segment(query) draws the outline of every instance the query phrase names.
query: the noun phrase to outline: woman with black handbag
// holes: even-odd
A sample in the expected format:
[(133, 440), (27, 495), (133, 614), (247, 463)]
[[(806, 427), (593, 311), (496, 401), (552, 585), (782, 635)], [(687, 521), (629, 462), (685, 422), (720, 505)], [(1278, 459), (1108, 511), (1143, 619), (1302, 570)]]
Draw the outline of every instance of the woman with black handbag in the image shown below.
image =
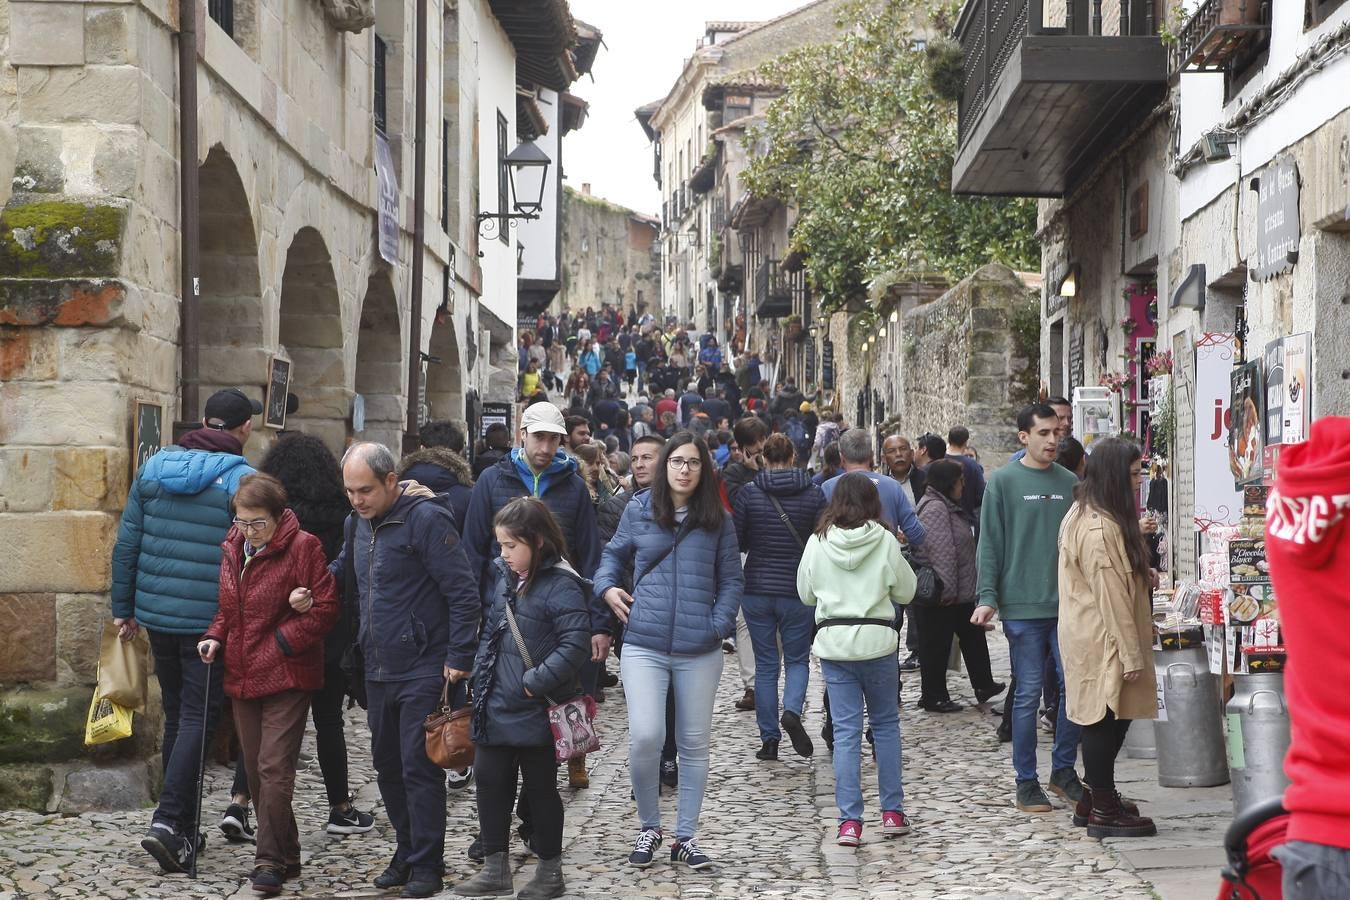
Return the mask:
[(494, 582), (486, 597), (481, 637), (472, 677), (474, 767), (484, 864), (483, 871), (452, 889), (461, 896), (510, 896), (513, 886), (507, 847), (519, 771), (532, 816), (531, 845), (540, 859), (533, 878), (517, 895), (524, 900), (558, 897), (566, 891), (561, 866), (563, 807), (557, 788), (557, 758), (548, 709), (556, 699), (569, 699), (581, 693), (579, 674), (591, 651), (591, 631), (586, 599), (590, 585), (569, 565), (564, 538), (550, 510), (538, 499), (526, 496), (507, 503), (492, 523), (502, 555), (491, 566)]
[(920, 709), (942, 713), (961, 711), (963, 707), (949, 698), (946, 671), (954, 635), (958, 640), (977, 702), (982, 703), (1006, 689), (1004, 684), (993, 681), (985, 629), (970, 622), (976, 599), (976, 551), (972, 527), (960, 505), (964, 484), (964, 470), (957, 462), (943, 459), (928, 465), (926, 490), (917, 505), (917, 516), (927, 532), (920, 559), (933, 570), (939, 596), (930, 599), (917, 596), (910, 608), (918, 623), (921, 684)]

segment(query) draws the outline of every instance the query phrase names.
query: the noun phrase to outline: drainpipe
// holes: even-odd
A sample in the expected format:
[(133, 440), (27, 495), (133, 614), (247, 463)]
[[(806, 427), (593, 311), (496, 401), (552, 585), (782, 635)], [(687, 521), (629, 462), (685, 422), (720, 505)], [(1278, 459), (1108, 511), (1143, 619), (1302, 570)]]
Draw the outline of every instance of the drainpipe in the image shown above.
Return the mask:
[(197, 27), (198, 6), (196, 0), (178, 3), (180, 19), (178, 43), (180, 118), (180, 202), (181, 358), (181, 424), (191, 428), (200, 426), (201, 408), (199, 394), (199, 236), (200, 224), (199, 211), (197, 75), (198, 66)]
[(417, 0), (416, 11), (414, 169), (413, 216), (413, 247), (408, 376), (407, 421), (403, 441), (403, 451), (412, 452), (419, 448), (419, 404), (422, 363), (420, 344), (422, 323), (425, 232), (427, 81), (427, 38), (428, 0)]

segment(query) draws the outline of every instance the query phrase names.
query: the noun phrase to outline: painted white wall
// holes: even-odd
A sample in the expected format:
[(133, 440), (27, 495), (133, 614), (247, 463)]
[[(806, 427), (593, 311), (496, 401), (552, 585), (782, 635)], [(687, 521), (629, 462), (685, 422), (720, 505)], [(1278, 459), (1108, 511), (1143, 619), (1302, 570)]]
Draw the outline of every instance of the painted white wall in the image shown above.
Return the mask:
[[(538, 219), (520, 221), (516, 239), (524, 246), (523, 267), (519, 276), (527, 279), (554, 280), (558, 278), (557, 248), (559, 220), (559, 182), (561, 177), (560, 154), (561, 127), (559, 122), (560, 110), (557, 92), (541, 88), (537, 101), (548, 123), (548, 132), (535, 141), (552, 162), (548, 169), (544, 192), (544, 203)], [(512, 149), (515, 140), (512, 134)]]
[[(515, 147), (515, 52), (507, 36), (494, 17), (484, 14), (474, 22), (477, 32), (472, 44), (478, 55), (478, 190), (480, 211), (497, 212), (498, 200), (497, 118), (499, 111), (507, 120), (507, 153)], [(490, 238), (479, 238), (479, 248), (482, 254), (483, 290), (481, 301), (490, 311), (512, 326), (516, 321), (517, 284), (516, 229), (508, 229), (506, 242), (499, 240), (494, 230)]]

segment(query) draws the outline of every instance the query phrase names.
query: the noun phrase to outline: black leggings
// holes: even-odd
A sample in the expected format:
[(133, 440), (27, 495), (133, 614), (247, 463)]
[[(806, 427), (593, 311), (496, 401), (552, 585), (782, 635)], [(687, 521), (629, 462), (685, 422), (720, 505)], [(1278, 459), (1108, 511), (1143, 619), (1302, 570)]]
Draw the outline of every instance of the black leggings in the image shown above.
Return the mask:
[(1119, 720), (1108, 707), (1104, 718), (1093, 724), (1082, 727), (1081, 745), (1086, 782), (1094, 792), (1099, 791), (1108, 794), (1115, 791), (1114, 767), (1116, 758), (1125, 740), (1127, 732), (1132, 720)]
[[(347, 747), (345, 741), (343, 711), (347, 682), (345, 674), (335, 661), (326, 665), (324, 686), (311, 694), (311, 713), (315, 728), (317, 756), (330, 806), (336, 807), (345, 803), (349, 796)], [(237, 759), (232, 791), (234, 795), (249, 796), (246, 768), (242, 752)]]
[(476, 781), (480, 832), (485, 855), (508, 850), (510, 825), (518, 787), (517, 771), (521, 776), (528, 805), (531, 844), (541, 859), (552, 859), (560, 856), (564, 818), (563, 807), (556, 783), (558, 766), (553, 745), (526, 747), (480, 745), (475, 748), (474, 772)]

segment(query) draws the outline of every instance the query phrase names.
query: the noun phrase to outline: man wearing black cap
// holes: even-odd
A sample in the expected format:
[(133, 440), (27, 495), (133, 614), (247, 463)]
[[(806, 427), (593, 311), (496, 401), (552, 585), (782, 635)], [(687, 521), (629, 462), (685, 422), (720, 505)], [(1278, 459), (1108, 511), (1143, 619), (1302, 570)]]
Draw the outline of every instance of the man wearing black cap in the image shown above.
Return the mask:
[(201, 843), (194, 832), (196, 792), (202, 748), (216, 724), (222, 700), (223, 673), (218, 665), (209, 671), (197, 655), (196, 644), (217, 613), (221, 544), (232, 524), (231, 500), (241, 479), (254, 471), (241, 455), (252, 430), (252, 417), (262, 413), (262, 405), (235, 388), (215, 392), (205, 404), (203, 427), (187, 433), (177, 445), (164, 448), (141, 467), (129, 492), (113, 553), (111, 598), (113, 619), (123, 640), (131, 640), (142, 625), (147, 629), (162, 692), (165, 717), (162, 751), (164, 778), (159, 802), (142, 845), (166, 872), (189, 872)]

